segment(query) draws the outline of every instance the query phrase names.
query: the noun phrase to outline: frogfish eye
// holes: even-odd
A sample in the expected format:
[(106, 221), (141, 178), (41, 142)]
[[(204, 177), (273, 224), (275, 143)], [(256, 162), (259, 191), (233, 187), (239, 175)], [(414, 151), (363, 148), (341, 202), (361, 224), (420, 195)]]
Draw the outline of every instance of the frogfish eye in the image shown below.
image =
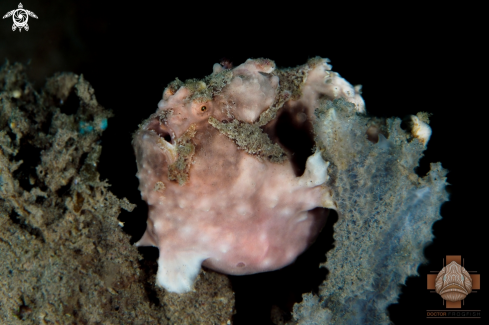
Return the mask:
[(201, 109), (202, 113), (203, 112), (207, 110), (207, 107), (206, 106), (202, 106)]

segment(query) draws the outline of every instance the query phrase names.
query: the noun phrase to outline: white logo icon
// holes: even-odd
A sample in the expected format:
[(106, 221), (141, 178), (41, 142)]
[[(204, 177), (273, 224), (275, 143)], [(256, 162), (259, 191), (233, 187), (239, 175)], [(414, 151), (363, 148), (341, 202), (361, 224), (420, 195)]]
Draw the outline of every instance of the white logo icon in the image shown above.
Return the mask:
[(20, 33), (23, 27), (27, 32), (29, 29), (29, 27), (27, 23), (28, 19), (28, 16), (30, 16), (37, 19), (38, 17), (31, 11), (23, 9), (23, 4), (19, 2), (18, 9), (13, 10), (4, 15), (3, 18), (4, 19), (8, 17), (13, 16), (13, 20), (14, 24), (12, 26), (12, 30), (14, 31), (18, 28)]

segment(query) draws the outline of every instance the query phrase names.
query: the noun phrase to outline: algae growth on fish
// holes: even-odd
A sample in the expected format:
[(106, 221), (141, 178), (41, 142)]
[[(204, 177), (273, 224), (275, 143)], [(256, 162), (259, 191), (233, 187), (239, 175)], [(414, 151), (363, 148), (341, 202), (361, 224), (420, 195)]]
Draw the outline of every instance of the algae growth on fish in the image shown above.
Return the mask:
[(236, 68), (214, 65), (213, 73), (202, 80), (193, 79), (183, 82), (177, 79), (168, 85), (155, 113), (142, 123), (134, 135), (133, 143), (136, 154), (141, 195), (149, 206), (147, 230), (137, 245), (159, 247), (157, 284), (170, 291), (181, 293), (190, 291), (202, 265), (227, 274), (242, 275), (279, 269), (289, 264), (312, 243), (325, 223), (330, 208), (337, 211), (339, 219), (334, 228), (335, 248), (328, 252), (325, 265), (331, 273), (321, 287), (319, 296), (305, 295), (304, 301), (294, 307), (294, 321), (303, 324), (315, 322), (356, 323), (388, 323), (386, 307), (396, 301), (400, 285), (408, 276), (416, 274), (416, 267), (424, 261), (422, 249), (432, 239), (431, 226), (438, 219), (441, 204), (447, 200), (445, 171), (439, 163), (433, 164), (427, 176), (420, 178), (414, 172), (431, 135), (427, 113), (411, 116), (409, 129), (402, 130), (400, 118), (383, 119), (367, 116), (359, 85), (354, 87), (333, 71), (325, 59), (315, 58), (296, 68), (277, 69), (273, 61), (266, 59), (249, 60)]

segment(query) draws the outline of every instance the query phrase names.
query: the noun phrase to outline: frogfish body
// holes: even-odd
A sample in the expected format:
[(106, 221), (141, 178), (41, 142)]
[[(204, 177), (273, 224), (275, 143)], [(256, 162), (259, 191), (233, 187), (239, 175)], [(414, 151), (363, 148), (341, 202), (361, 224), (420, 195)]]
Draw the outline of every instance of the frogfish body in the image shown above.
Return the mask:
[[(325, 223), (329, 208), (336, 208), (331, 191), (326, 184), (328, 163), (323, 160), (320, 150), (294, 141), (304, 137), (314, 139), (311, 124), (319, 100), (341, 97), (354, 104), (359, 113), (365, 109), (358, 87), (353, 87), (337, 74), (331, 71), (326, 59), (314, 58), (301, 67), (282, 70), (276, 69), (273, 61), (265, 59), (249, 60), (234, 69), (226, 69), (218, 64), (214, 65), (214, 72), (202, 80), (173, 81), (165, 90), (156, 112), (141, 124), (134, 136), (133, 143), (136, 155), (141, 195), (150, 208), (146, 231), (136, 246), (155, 246), (159, 248), (157, 283), (169, 291), (180, 293), (190, 291), (202, 265), (225, 274), (242, 275), (275, 270), (290, 264), (313, 242)], [(300, 155), (307, 155), (301, 160)]]

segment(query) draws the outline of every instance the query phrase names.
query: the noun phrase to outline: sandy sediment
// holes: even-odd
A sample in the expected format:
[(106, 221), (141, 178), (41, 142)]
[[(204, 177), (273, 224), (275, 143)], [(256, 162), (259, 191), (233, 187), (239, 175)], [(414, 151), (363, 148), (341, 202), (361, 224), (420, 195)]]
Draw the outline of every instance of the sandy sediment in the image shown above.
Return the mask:
[(140, 267), (141, 256), (122, 229), (123, 225), (117, 218), (122, 209), (132, 211), (135, 206), (126, 199), (120, 199), (110, 192), (108, 180), (100, 180), (97, 165), (102, 148), (99, 141), (112, 113), (98, 104), (92, 87), (83, 77), (69, 73), (57, 74), (48, 80), (42, 91), (37, 92), (25, 77), (24, 66), (7, 62), (0, 71), (0, 261), (0, 323), (9, 324), (228, 324), (234, 311), (234, 296), (228, 278), (215, 272), (201, 272), (194, 292), (183, 295), (169, 294), (154, 286), (154, 276)]

